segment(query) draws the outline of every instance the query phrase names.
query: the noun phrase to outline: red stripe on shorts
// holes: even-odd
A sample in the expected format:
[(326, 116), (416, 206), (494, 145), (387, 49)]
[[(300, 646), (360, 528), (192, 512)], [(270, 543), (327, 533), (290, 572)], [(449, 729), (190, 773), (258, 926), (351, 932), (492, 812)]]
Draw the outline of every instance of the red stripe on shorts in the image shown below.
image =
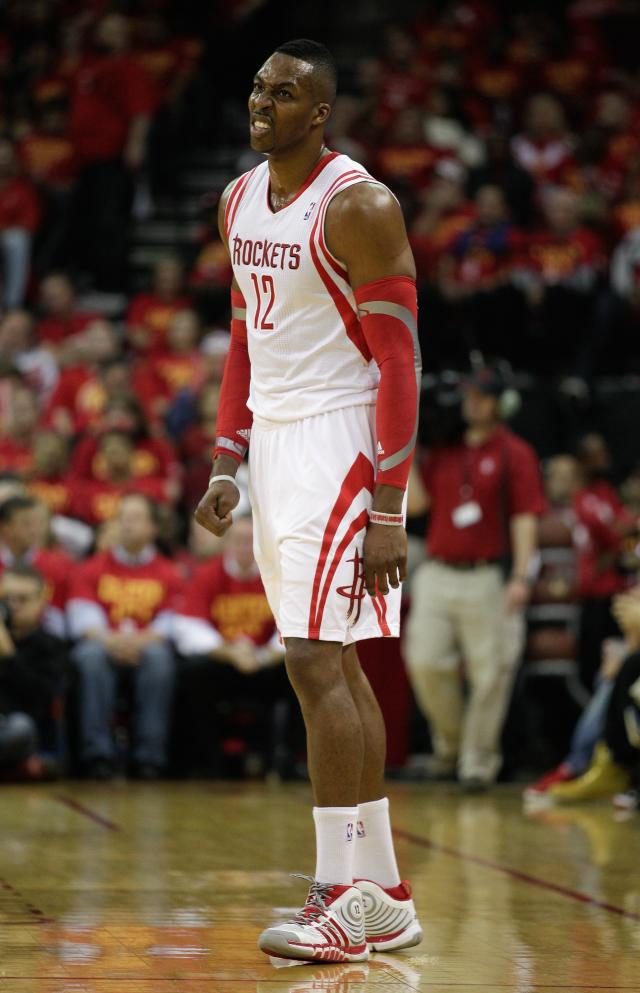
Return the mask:
[[(329, 516), (324, 534), (314, 577), (309, 616), (309, 639), (319, 639), (322, 619), (330, 584), (342, 556), (349, 542), (355, 533), (363, 527), (364, 523), (360, 524), (345, 543), (346, 534), (335, 552), (324, 584), (322, 584), (322, 577), (336, 533), (358, 493), (363, 489), (373, 493), (375, 471), (372, 463), (361, 451), (357, 456), (343, 481), (338, 496)], [(352, 524), (349, 531), (362, 519), (362, 513)]]

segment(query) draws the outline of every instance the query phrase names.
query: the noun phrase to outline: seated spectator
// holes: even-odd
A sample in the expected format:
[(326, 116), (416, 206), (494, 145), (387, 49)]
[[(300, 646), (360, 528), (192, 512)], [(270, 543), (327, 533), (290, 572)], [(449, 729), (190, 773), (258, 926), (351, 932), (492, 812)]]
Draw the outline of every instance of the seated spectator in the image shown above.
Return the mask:
[(13, 387), (8, 417), (0, 434), (0, 457), (3, 469), (13, 471), (23, 477), (27, 476), (33, 464), (33, 447), (38, 430), (40, 413), (34, 392), (26, 385), (19, 383)]
[(457, 159), (468, 169), (478, 166), (484, 159), (484, 152), (480, 140), (469, 130), (465, 128), (458, 115), (454, 114), (454, 105), (450, 93), (444, 88), (435, 88), (430, 93), (425, 104), (425, 114), (423, 118), (423, 138), (431, 148), (440, 150), (443, 154)]
[(543, 93), (534, 96), (528, 101), (525, 111), (523, 132), (515, 136), (512, 141), (512, 151), (516, 163), (530, 174), (539, 188), (548, 184), (562, 185), (573, 168), (573, 140), (568, 130), (564, 111), (560, 102), (552, 95)]
[(104, 411), (112, 397), (134, 392), (131, 380), (131, 365), (120, 356), (118, 340), (113, 326), (105, 320), (99, 319), (89, 324), (83, 333), (75, 337), (67, 352), (72, 359), (68, 367), (62, 370), (59, 381), (46, 409), (44, 419), (46, 424), (69, 437), (78, 435), (97, 426)]
[(181, 579), (173, 563), (159, 554), (155, 545), (158, 534), (155, 504), (142, 495), (128, 495), (120, 501), (117, 515), (119, 539), (115, 547), (94, 556), (75, 569), (71, 585), (68, 612), (70, 636), (77, 642), (71, 654), (79, 677), (80, 737), (81, 758), (85, 772), (93, 778), (106, 779), (113, 775), (116, 754), (111, 730), (119, 673), (130, 672), (134, 688), (134, 727), (132, 753), (135, 775), (145, 779), (158, 778), (167, 763), (167, 744), (174, 683), (174, 654), (169, 640), (176, 600), (181, 593)]
[(577, 551), (578, 593), (581, 602), (578, 645), (581, 678), (585, 686), (590, 690), (600, 662), (601, 646), (606, 638), (618, 636), (619, 632), (611, 614), (612, 598), (629, 587), (633, 579), (621, 567), (620, 560), (625, 537), (638, 532), (638, 520), (627, 511), (609, 479), (612, 466), (611, 457), (605, 438), (592, 432), (580, 440), (578, 451), (583, 483), (574, 494), (573, 505), (577, 525), (574, 532)]
[(416, 259), (419, 280), (423, 282), (434, 277), (439, 259), (451, 246), (457, 237), (471, 226), (475, 217), (475, 207), (467, 200), (465, 191), (466, 171), (462, 165), (453, 159), (441, 159), (434, 168), (434, 178), (422, 197), (422, 207), (411, 227), (410, 240)]
[(377, 152), (374, 170), (374, 174), (384, 181), (396, 192), (403, 191), (413, 196), (416, 190), (421, 189), (428, 185), (435, 165), (444, 154), (441, 150), (427, 144), (424, 137), (423, 116), (419, 107), (410, 106), (403, 109), (395, 116), (389, 131)]
[(486, 356), (500, 355), (516, 365), (520, 357), (519, 336), (513, 333), (514, 327), (522, 326), (525, 316), (522, 295), (512, 284), (512, 274), (522, 250), (523, 235), (510, 221), (505, 197), (500, 187), (487, 185), (479, 188), (475, 196), (476, 218), (469, 228), (454, 239), (447, 254), (440, 261), (438, 279), (440, 293), (449, 303), (462, 309), (472, 345)]
[(99, 439), (106, 431), (115, 430), (128, 434), (134, 443), (134, 453), (132, 463), (133, 472), (136, 477), (156, 477), (172, 483), (167, 492), (172, 500), (177, 499), (180, 492), (181, 469), (174, 447), (166, 438), (151, 434), (142, 409), (136, 397), (124, 394), (114, 396), (107, 404), (92, 433), (81, 439), (75, 447), (72, 460), (71, 474), (79, 479), (102, 480), (106, 478), (104, 461), (99, 452)]
[(568, 803), (586, 801), (619, 794), (632, 787), (631, 793), (620, 796), (619, 805), (626, 809), (635, 809), (638, 805), (638, 789), (640, 785), (640, 597), (636, 588), (617, 597), (614, 606), (616, 618), (625, 638), (625, 651), (610, 689), (609, 696), (592, 762), (583, 774), (569, 782), (558, 782), (549, 788), (548, 793), (557, 802)]
[(5, 309), (20, 308), (24, 302), (30, 270), (33, 237), (38, 229), (40, 221), (40, 204), (37, 192), (31, 181), (21, 175), (15, 148), (9, 140), (3, 139), (0, 143), (0, 258), (2, 282), (2, 302)]
[(200, 565), (189, 585), (189, 590), (175, 619), (175, 635), (178, 652), (187, 658), (187, 665), (181, 672), (181, 702), (188, 717), (188, 748), (190, 770), (213, 774), (220, 766), (219, 730), (216, 724), (216, 704), (239, 698), (260, 701), (267, 709), (277, 699), (289, 697), (288, 681), (283, 667), (284, 651), (264, 591), (253, 553), (253, 525), (250, 517), (240, 517), (224, 540), (222, 554)]
[(201, 328), (197, 314), (189, 309), (176, 312), (172, 317), (167, 330), (167, 349), (142, 360), (139, 371), (136, 376), (136, 391), (138, 396), (144, 397), (147, 407), (153, 410), (154, 416), (158, 419), (163, 418), (172, 402), (178, 394), (186, 390), (197, 392), (202, 386), (205, 374), (205, 357), (198, 347), (201, 335)]
[(54, 349), (64, 344), (66, 340), (83, 332), (94, 322), (99, 321), (102, 317), (97, 313), (78, 309), (75, 289), (69, 277), (63, 272), (51, 272), (42, 279), (39, 289), (39, 304), (41, 315), (37, 329), (38, 341)]
[(603, 660), (596, 689), (582, 713), (573, 731), (569, 752), (560, 764), (524, 790), (524, 800), (534, 800), (544, 794), (555, 796), (555, 787), (562, 783), (568, 783), (583, 776), (591, 766), (597, 746), (604, 732), (607, 713), (617, 675), (629, 650), (629, 646), (621, 639), (611, 639), (603, 642)]
[(197, 422), (189, 425), (184, 431), (180, 440), (180, 450), (185, 472), (184, 485), (184, 496), (187, 507), (195, 509), (203, 489), (208, 483), (211, 465), (211, 453), (216, 439), (216, 423), (220, 392), (219, 383), (208, 383), (202, 389), (197, 399)]
[(36, 269), (40, 272), (50, 271), (52, 267), (67, 264), (69, 248), (69, 219), (73, 188), (80, 166), (79, 158), (68, 134), (66, 102), (59, 100), (51, 100), (37, 106), (35, 112), (35, 127), (21, 139), (18, 148), (20, 158), (26, 173), (38, 188), (41, 194), (44, 212), (44, 221), (36, 244)]
[(102, 471), (100, 479), (78, 481), (74, 484), (71, 508), (72, 515), (92, 526), (98, 526), (116, 514), (122, 497), (126, 494), (136, 493), (143, 494), (153, 501), (170, 502), (172, 490), (170, 481), (158, 477), (136, 475), (134, 469), (135, 446), (131, 437), (127, 432), (111, 429), (103, 434), (98, 443), (97, 454)]
[(79, 164), (76, 152), (66, 130), (66, 105), (60, 101), (50, 101), (38, 107), (35, 127), (26, 133), (18, 144), (18, 154), (26, 174), (47, 193), (68, 193), (77, 176)]
[(36, 393), (40, 405), (45, 404), (49, 399), (59, 379), (59, 370), (57, 362), (49, 350), (41, 347), (34, 339), (34, 321), (27, 310), (11, 310), (6, 313), (0, 323), (0, 361), (14, 367), (22, 376), (24, 380)]
[(132, 347), (140, 353), (157, 353), (166, 349), (168, 327), (174, 314), (191, 307), (191, 299), (183, 291), (184, 277), (183, 266), (177, 258), (167, 257), (158, 262), (154, 270), (152, 288), (150, 292), (139, 293), (132, 299), (127, 312), (127, 338)]
[(596, 293), (605, 265), (603, 246), (598, 236), (580, 224), (577, 196), (568, 189), (557, 188), (547, 192), (543, 199), (544, 225), (529, 237), (523, 257), (522, 281), (531, 310), (532, 335), (527, 364), (529, 368), (544, 372), (553, 371), (584, 380), (590, 377), (592, 369), (591, 330)]
[(512, 154), (510, 145), (506, 135), (498, 131), (493, 131), (486, 138), (486, 162), (472, 170), (469, 177), (469, 189), (473, 195), (481, 186), (490, 185), (499, 187), (503, 192), (516, 225), (527, 227), (532, 218), (534, 184), (528, 172), (517, 164)]
[(46, 604), (43, 615), (43, 625), (47, 631), (59, 637), (64, 637), (66, 632), (65, 617), (68, 584), (72, 567), (72, 560), (61, 551), (54, 548), (43, 547), (45, 538), (42, 532), (42, 516), (38, 502), (27, 496), (14, 496), (5, 500), (0, 506), (0, 574), (7, 568), (16, 565), (28, 565), (38, 570), (45, 580)]
[(4, 570), (0, 580), (0, 777), (37, 779), (50, 777), (56, 771), (51, 762), (45, 762), (39, 752), (53, 749), (52, 726), (54, 702), (61, 692), (67, 668), (67, 654), (64, 642), (47, 631), (41, 622), (46, 608), (45, 581), (38, 571), (27, 565), (14, 565)]
[(53, 431), (40, 430), (35, 440), (33, 450), (33, 461), (27, 487), (29, 494), (49, 508), (52, 514), (70, 515), (73, 505), (73, 482), (68, 473), (70, 453), (68, 441), (64, 436)]

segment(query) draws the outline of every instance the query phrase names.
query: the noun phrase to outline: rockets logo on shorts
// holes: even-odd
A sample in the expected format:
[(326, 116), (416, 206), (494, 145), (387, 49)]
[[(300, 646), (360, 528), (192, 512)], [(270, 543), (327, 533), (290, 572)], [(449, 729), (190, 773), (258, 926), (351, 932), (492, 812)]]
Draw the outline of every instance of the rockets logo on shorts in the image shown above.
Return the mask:
[(358, 622), (361, 611), (361, 603), (365, 596), (364, 586), (365, 582), (363, 564), (363, 559), (356, 548), (354, 558), (346, 560), (352, 562), (354, 566), (353, 580), (350, 586), (342, 586), (337, 588), (337, 593), (349, 600), (349, 604), (347, 612), (347, 617), (353, 626)]

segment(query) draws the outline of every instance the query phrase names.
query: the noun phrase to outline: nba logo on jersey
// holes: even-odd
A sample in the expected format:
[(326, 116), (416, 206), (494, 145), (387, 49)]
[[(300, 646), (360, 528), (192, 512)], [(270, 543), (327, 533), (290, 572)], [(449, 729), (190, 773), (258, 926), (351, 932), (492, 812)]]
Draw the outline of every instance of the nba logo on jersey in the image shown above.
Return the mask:
[(354, 828), (353, 822), (348, 822), (346, 826), (346, 841), (348, 842), (352, 841), (353, 837), (353, 826)]
[(312, 201), (303, 217), (305, 221), (309, 219), (312, 213), (314, 208), (316, 205), (316, 201)]

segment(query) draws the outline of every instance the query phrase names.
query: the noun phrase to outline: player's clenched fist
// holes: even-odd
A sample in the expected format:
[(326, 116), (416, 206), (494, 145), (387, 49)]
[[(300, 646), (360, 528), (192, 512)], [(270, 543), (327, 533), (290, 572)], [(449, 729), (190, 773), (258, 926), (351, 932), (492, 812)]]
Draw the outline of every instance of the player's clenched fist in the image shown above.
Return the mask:
[(226, 480), (220, 480), (212, 483), (200, 501), (194, 515), (197, 522), (215, 535), (222, 536), (232, 524), (232, 511), (238, 504), (240, 495), (237, 486)]
[(363, 547), (365, 587), (368, 593), (374, 597), (378, 592), (384, 595), (388, 594), (390, 586), (396, 589), (406, 577), (407, 551), (407, 536), (404, 527), (391, 526), (371, 523), (367, 530)]

